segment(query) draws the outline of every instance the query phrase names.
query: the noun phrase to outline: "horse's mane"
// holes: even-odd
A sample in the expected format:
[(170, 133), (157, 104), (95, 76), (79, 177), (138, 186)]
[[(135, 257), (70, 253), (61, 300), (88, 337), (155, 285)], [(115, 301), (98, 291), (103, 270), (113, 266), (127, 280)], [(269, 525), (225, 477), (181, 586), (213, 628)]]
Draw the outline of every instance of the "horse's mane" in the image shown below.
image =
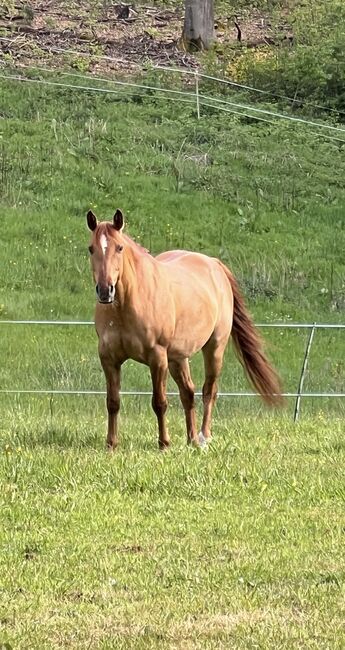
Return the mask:
[(142, 254), (149, 255), (150, 257), (152, 256), (149, 250), (142, 246), (138, 243), (125, 234), (123, 234), (123, 237), (128, 244), (133, 248)]
[[(135, 250), (141, 254), (147, 255), (152, 257), (150, 251), (132, 239), (126, 234), (122, 232), (122, 236), (126, 243), (132, 247)], [(114, 233), (113, 223), (109, 222), (102, 222), (98, 225), (102, 225), (105, 229), (107, 235), (111, 237)], [(98, 231), (97, 236), (98, 240), (102, 233)]]

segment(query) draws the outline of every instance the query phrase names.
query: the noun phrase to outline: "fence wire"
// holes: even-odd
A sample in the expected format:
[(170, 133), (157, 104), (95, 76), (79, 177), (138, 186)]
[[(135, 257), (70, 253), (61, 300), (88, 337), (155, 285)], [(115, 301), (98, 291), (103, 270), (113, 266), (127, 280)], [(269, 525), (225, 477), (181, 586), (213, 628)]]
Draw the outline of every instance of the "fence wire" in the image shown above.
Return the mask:
[[(345, 115), (345, 111), (299, 99), (296, 97), (290, 97), (252, 86), (239, 83), (229, 79), (214, 76), (204, 73), (197, 69), (183, 68), (153, 64), (146, 65), (142, 65), (143, 70), (159, 70), (171, 74), (178, 74), (181, 76), (188, 76), (197, 77), (201, 80), (210, 80), (222, 85), (244, 90), (264, 96), (269, 96), (292, 103), (294, 105), (299, 104), (338, 115)], [(39, 47), (50, 55), (52, 52), (60, 54), (85, 57), (90, 59), (107, 61), (115, 63), (128, 63), (130, 66), (134, 61), (112, 56), (59, 47), (50, 45), (45, 47), (43, 44)], [(12, 38), (1, 36), (0, 41), (6, 43), (10, 46), (15, 46), (19, 44), (21, 50), (25, 47), (26, 43), (21, 41), (18, 37)], [(37, 68), (33, 64), (24, 64), (20, 62), (20, 67), (26, 67)], [(82, 75), (86, 78), (93, 78), (89, 75)], [(28, 43), (29, 48), (30, 50), (30, 41)]]
[[(255, 120), (276, 123), (276, 120), (284, 120), (310, 127), (313, 135), (345, 143), (345, 129), (331, 124), (311, 120), (263, 108), (258, 108), (252, 105), (229, 101), (228, 99), (202, 94), (199, 90), (199, 79), (204, 78), (212, 78), (195, 71), (188, 71), (194, 75), (195, 87), (194, 91), (177, 90), (175, 89), (114, 79), (108, 79), (77, 73), (62, 71), (61, 75), (85, 79), (90, 82), (110, 83), (118, 87), (135, 89), (156, 93), (156, 99), (163, 99), (160, 93), (169, 101), (178, 101), (196, 104), (197, 116), (200, 120), (202, 105)], [(20, 76), (22, 75), (6, 74), (0, 74), (0, 79), (56, 87), (63, 87), (71, 89), (108, 94), (118, 94), (119, 90), (88, 85), (78, 85), (39, 78)], [(38, 71), (54, 74), (59, 74), (58, 70), (36, 66)], [(9, 65), (3, 65), (2, 69), (10, 69)], [(226, 81), (216, 78), (212, 79), (219, 82)], [(28, 65), (24, 64), (23, 66), (17, 66), (17, 70)], [(327, 131), (333, 133), (333, 135), (327, 134)], [(268, 117), (275, 119), (269, 121)]]
[[(297, 392), (286, 392), (282, 394), (283, 398), (295, 398), (294, 421), (299, 420), (301, 400), (303, 398), (345, 398), (345, 392), (303, 392), (303, 386), (309, 357), (315, 331), (318, 330), (341, 330), (345, 329), (345, 324), (337, 323), (310, 323), (277, 322), (273, 323), (255, 323), (256, 328), (301, 329), (310, 331), (303, 359)], [(32, 395), (67, 396), (105, 396), (107, 392), (100, 390), (90, 390), (82, 389), (78, 390), (56, 389), (5, 389), (1, 388), (0, 394)], [(90, 326), (94, 325), (94, 321), (46, 320), (21, 320), (10, 319), (6, 320), (0, 320), (0, 325), (13, 325), (66, 326)], [(217, 396), (221, 398), (242, 397), (255, 397), (260, 395), (250, 391), (235, 391), (231, 392), (227, 391), (220, 391)], [(120, 391), (121, 396), (126, 396), (143, 397), (152, 395), (151, 391), (136, 390)], [(168, 390), (167, 395), (171, 397), (178, 397), (180, 393)], [(202, 392), (196, 391), (195, 396), (202, 396)]]

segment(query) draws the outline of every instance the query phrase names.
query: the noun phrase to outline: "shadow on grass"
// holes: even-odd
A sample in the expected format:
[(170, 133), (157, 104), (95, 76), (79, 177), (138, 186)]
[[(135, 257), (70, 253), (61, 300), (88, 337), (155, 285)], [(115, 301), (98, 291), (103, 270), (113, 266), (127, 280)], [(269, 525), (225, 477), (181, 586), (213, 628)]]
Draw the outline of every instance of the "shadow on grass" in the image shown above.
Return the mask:
[(59, 427), (58, 425), (49, 425), (41, 431), (34, 439), (29, 442), (29, 447), (48, 447), (46, 448), (56, 447), (64, 449), (93, 448), (99, 450), (104, 446), (104, 437), (101, 432), (91, 431), (80, 435), (75, 431), (63, 426)]
[[(23, 432), (20, 428), (7, 435), (2, 440), (3, 445), (9, 444), (11, 446), (21, 447), (30, 450), (37, 448), (58, 449), (65, 450), (92, 449), (107, 452), (106, 441), (106, 428), (101, 421), (99, 427), (90, 427), (89, 431), (84, 431), (79, 435), (76, 429), (61, 425), (49, 424), (39, 430)], [(159, 451), (158, 446), (158, 434), (153, 425), (146, 426), (144, 431), (132, 430), (135, 428), (131, 422), (130, 430), (124, 425), (120, 430), (118, 452), (140, 451), (145, 452)], [(180, 446), (181, 442), (185, 440), (184, 432), (179, 425), (173, 433), (172, 447)], [(138, 429), (144, 429), (140, 421)]]
[[(65, 421), (63, 414), (60, 422), (58, 413), (44, 424), (42, 421), (31, 437), (27, 432), (24, 440), (18, 426), (16, 432), (20, 444), (27, 447), (39, 446), (48, 448), (75, 449), (92, 448), (96, 450), (106, 450), (107, 415), (103, 412), (95, 412), (82, 417), (76, 413), (73, 419)], [(133, 408), (131, 412), (126, 405), (120, 413), (119, 430), (119, 451), (158, 451), (158, 430), (156, 418), (150, 407), (141, 408)], [(172, 404), (169, 410), (169, 418), (171, 423), (169, 427), (173, 447), (178, 446), (186, 440), (184, 416), (180, 405)]]

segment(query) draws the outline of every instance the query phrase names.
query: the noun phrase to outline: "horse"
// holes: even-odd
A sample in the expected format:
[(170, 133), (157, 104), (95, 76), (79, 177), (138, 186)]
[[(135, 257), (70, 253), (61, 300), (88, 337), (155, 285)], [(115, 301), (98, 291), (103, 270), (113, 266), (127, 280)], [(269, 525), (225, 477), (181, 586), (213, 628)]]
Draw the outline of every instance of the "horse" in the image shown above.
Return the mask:
[[(236, 280), (230, 271), (219, 259), (195, 252), (176, 250), (164, 252), (155, 257), (124, 233), (124, 216), (118, 208), (111, 221), (98, 221), (91, 209), (87, 214), (87, 224), (92, 234), (89, 247), (91, 266), (97, 294), (95, 317), (99, 357), (106, 378), (108, 422), (107, 445), (112, 452), (118, 445), (118, 415), (120, 407), (120, 383), (121, 367), (128, 358), (149, 366), (152, 382), (152, 406), (157, 418), (159, 448), (163, 450), (170, 446), (170, 438), (166, 422), (167, 399), (166, 390), (168, 370), (177, 384), (185, 415), (188, 443), (197, 446), (207, 443), (211, 437), (211, 416), (217, 393), (217, 381), (221, 372), (224, 353), (231, 334), (237, 355), (253, 387), (268, 405), (280, 405), (282, 401), (280, 378), (265, 355), (262, 340), (253, 323)], [(201, 350), (203, 355), (205, 376), (202, 392), (203, 406), (203, 418), (200, 434), (197, 430), (193, 384), (189, 364), (190, 357)]]

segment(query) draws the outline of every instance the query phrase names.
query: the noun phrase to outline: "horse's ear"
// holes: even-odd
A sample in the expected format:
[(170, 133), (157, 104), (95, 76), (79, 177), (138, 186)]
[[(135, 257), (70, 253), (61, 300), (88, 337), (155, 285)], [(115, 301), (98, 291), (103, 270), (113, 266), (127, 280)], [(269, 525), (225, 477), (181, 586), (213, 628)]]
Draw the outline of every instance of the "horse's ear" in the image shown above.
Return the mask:
[(87, 223), (90, 230), (93, 231), (96, 229), (97, 225), (97, 219), (93, 212), (90, 209), (87, 214)]
[(124, 225), (124, 219), (121, 210), (117, 209), (114, 215), (113, 220), (113, 225), (115, 229), (119, 231), (122, 230), (122, 229)]

